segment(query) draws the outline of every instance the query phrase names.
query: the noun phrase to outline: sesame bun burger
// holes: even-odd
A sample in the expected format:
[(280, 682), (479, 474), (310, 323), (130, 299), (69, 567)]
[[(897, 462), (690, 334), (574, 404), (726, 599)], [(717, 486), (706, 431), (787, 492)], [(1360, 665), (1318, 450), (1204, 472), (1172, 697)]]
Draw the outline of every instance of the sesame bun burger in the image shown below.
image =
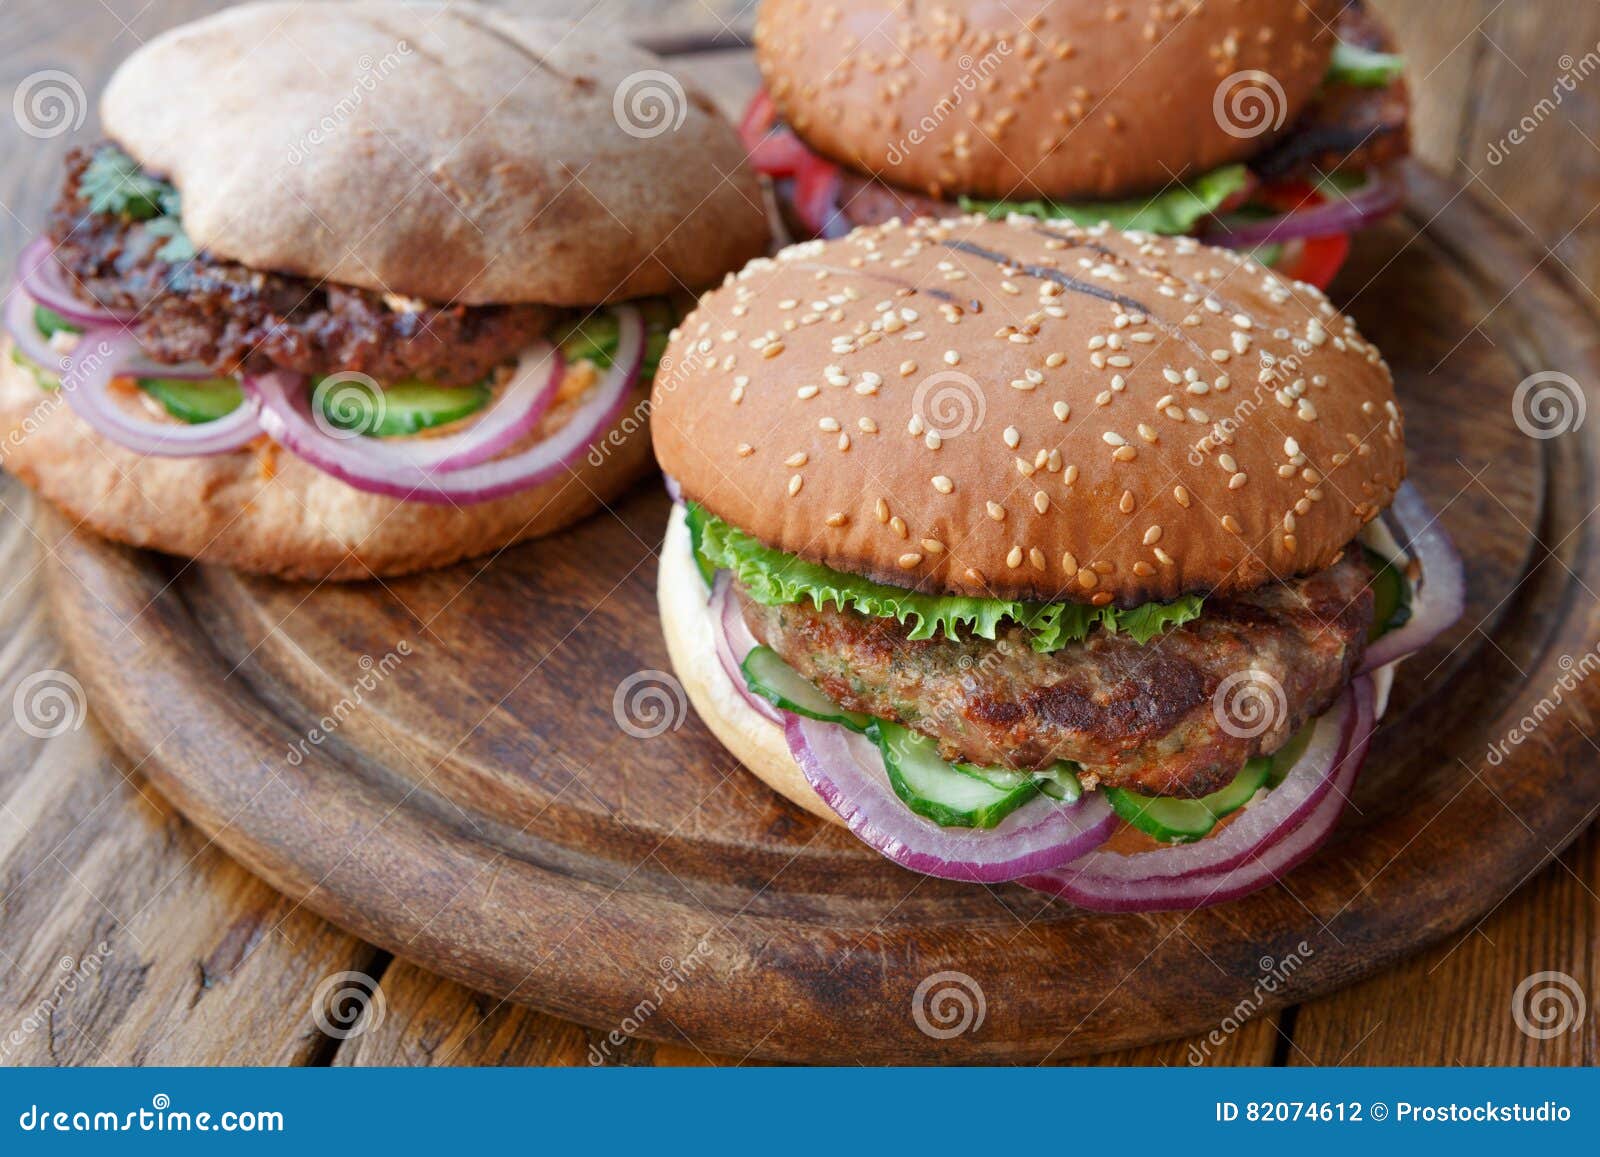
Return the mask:
[(1384, 359), (1324, 297), (1239, 254), (1193, 241), (1054, 222), (967, 217), (861, 227), (840, 240), (804, 242), (753, 264), (701, 300), (668, 345), (678, 374), (655, 385), (653, 442), (680, 495), (662, 551), (658, 594), (670, 655), (699, 715), (753, 773), (806, 810), (841, 823), (896, 864), (931, 875), (987, 883), (1017, 880), (1091, 906), (1125, 910), (1194, 907), (1245, 894), (1287, 872), (1333, 830), (1386, 697), (1390, 669), (1461, 613), (1461, 567), (1405, 477), (1404, 426)]
[(1392, 164), (1407, 152), (1407, 93), (1388, 33), (1359, 0), (1199, 0), (1186, 4), (1126, 6), (1099, 0), (1042, 0), (1004, 5), (963, 0), (928, 7), (885, 0), (764, 0), (755, 31), (765, 88), (743, 118), (742, 132), (756, 167), (772, 178), (798, 236), (836, 236), (859, 223), (978, 210), (1001, 217), (1011, 212), (1169, 234), (1198, 234), (1213, 242), (1247, 250), (1293, 279), (1326, 286), (1344, 259), (1352, 231), (1397, 208), (1402, 191)]
[(138, 49), (112, 76), (100, 105), (106, 141), (72, 153), (47, 235), (26, 247), (5, 304), (6, 348), (0, 351), (0, 404), (5, 466), (80, 523), (114, 540), (283, 576), (338, 579), (395, 574), (448, 563), (559, 529), (611, 498), (649, 465), (648, 438), (634, 433), (677, 303), (764, 250), (768, 234), (759, 191), (732, 126), (651, 55), (581, 27), (522, 19), (475, 4), (360, 3), (243, 5), (168, 32)]

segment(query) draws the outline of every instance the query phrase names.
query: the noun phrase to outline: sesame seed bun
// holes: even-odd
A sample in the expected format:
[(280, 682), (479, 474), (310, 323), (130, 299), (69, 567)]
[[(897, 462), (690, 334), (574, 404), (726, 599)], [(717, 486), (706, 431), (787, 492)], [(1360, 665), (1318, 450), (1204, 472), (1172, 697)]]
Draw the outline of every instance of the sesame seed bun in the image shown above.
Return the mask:
[(963, 218), (861, 228), (841, 240), (808, 242), (756, 261), (705, 297), (675, 332), (652, 396), (656, 456), (688, 498), (775, 548), (893, 585), (938, 593), (1131, 605), (1193, 592), (1226, 594), (1330, 566), (1362, 526), (1387, 506), (1404, 476), (1404, 434), (1387, 364), (1315, 287), (1289, 282), (1250, 259), (1193, 241), (1014, 219)]
[[(1289, 128), (1326, 73), (1334, 39), (1329, 28), (1344, 0), (1233, 0), (1227, 3), (1129, 5), (1108, 0), (1034, 0), (1012, 5), (962, 0), (930, 6), (891, 0), (764, 0), (756, 28), (757, 58), (771, 96), (786, 120), (816, 151), (893, 183), (939, 196), (1090, 198), (1118, 197), (1156, 188), (1256, 154)], [(1259, 74), (1227, 84), (1238, 73)]]
[(716, 654), (706, 585), (694, 563), (690, 539), (682, 507), (673, 508), (659, 560), (657, 591), (662, 628), (673, 669), (699, 716), (727, 750), (773, 790), (815, 816), (842, 826), (842, 820), (816, 795), (790, 753), (782, 727), (756, 712), (734, 687)]
[(183, 228), (202, 249), (245, 266), (433, 301), (586, 305), (707, 285), (767, 247), (768, 228), (759, 188), (734, 131), (704, 93), (597, 20), (579, 24), (529, 19), (470, 3), (410, 4), (365, 0), (346, 4), (255, 3), (228, 9), (164, 33), (135, 51), (112, 76), (100, 107), (107, 134), (144, 166), (171, 179), (181, 193)]

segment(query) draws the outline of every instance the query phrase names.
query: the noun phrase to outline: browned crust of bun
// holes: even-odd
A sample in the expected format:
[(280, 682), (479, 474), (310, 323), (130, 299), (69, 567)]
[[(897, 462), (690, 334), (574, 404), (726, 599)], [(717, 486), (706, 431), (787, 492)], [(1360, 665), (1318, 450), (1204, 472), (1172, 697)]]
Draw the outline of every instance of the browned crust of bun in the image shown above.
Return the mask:
[(759, 714), (742, 699), (727, 678), (715, 653), (704, 582), (692, 559), (690, 539), (680, 506), (672, 512), (659, 562), (657, 590), (662, 629), (673, 668), (702, 721), (730, 753), (774, 791), (819, 818), (844, 826), (842, 821), (813, 790), (790, 753), (782, 728)]
[(1326, 567), (1391, 500), (1405, 473), (1403, 428), (1386, 362), (1321, 293), (1230, 252), (1175, 238), (972, 217), (858, 229), (843, 240), (798, 244), (731, 277), (680, 324), (667, 353), (675, 372), (657, 381), (653, 402), (654, 444), (664, 471), (713, 513), (781, 550), (902, 587), (968, 595), (1131, 605), (1190, 592), (1227, 593)]
[(366, 0), (347, 4), (261, 3), (231, 8), (167, 32), (137, 50), (112, 76), (100, 108), (107, 133), (146, 167), (169, 176), (182, 193), (184, 228), (195, 243), (221, 257), (256, 268), (436, 301), (586, 305), (708, 284), (766, 248), (768, 229), (757, 182), (735, 132), (707, 97), (657, 59), (599, 25), (526, 19), (466, 2), (416, 5)]
[[(1106, 0), (1036, 0), (1007, 4), (960, 1), (928, 6), (886, 0), (764, 0), (756, 28), (757, 56), (768, 90), (785, 118), (818, 151), (896, 184), (942, 197), (966, 194), (989, 198), (1110, 198), (1148, 191), (1254, 155), (1288, 129), (1325, 76), (1333, 41), (1329, 28), (1343, 0), (1201, 0), (1197, 3), (1132, 5)], [(1272, 78), (1249, 85), (1272, 102), (1265, 122), (1236, 114), (1232, 133), (1212, 106), (1227, 78), (1254, 70)], [(1243, 95), (1242, 80), (1229, 87), (1223, 97)]]
[[(644, 389), (637, 389), (607, 444), (611, 452), (598, 467), (585, 455), (572, 474), (563, 474), (529, 490), (484, 503), (461, 507), (402, 501), (355, 490), (264, 439), (245, 451), (205, 458), (144, 457), (107, 440), (81, 421), (58, 394), (47, 394), (11, 359), (8, 339), (0, 347), (0, 440), (5, 468), (65, 512), (72, 522), (118, 542), (283, 578), (349, 580), (393, 576), (443, 566), (560, 530), (612, 499), (649, 467), (649, 441), (630, 419), (644, 407)], [(557, 430), (572, 408), (570, 402), (547, 417), (545, 431)]]

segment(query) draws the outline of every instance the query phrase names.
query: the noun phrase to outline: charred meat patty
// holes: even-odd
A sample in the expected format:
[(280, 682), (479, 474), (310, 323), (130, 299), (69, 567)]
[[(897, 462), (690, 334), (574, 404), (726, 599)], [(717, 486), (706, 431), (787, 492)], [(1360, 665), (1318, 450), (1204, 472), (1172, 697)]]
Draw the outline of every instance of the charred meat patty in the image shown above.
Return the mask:
[(51, 232), (57, 258), (86, 297), (110, 309), (137, 313), (132, 328), (147, 355), (166, 364), (196, 360), (223, 374), (283, 369), (311, 376), (357, 370), (385, 383), (413, 377), (449, 385), (477, 381), (549, 330), (556, 312), (541, 305), (468, 306), (418, 302), (346, 286), (252, 269), (202, 253), (174, 263), (159, 256), (165, 240), (144, 222), (112, 213), (92, 213), (79, 188), (96, 150), (78, 150), (69, 156), (64, 189), (52, 213)]
[(1209, 599), (1201, 616), (1141, 646), (1126, 636), (1096, 630), (1085, 641), (1045, 655), (1032, 649), (1020, 627), (1002, 632), (997, 640), (908, 639), (909, 629), (890, 619), (818, 607), (809, 602), (766, 607), (739, 593), (744, 617), (756, 637), (843, 707), (904, 724), (938, 741), (944, 758), (986, 765), (1041, 770), (1062, 759), (1078, 762), (1103, 783), (1158, 795), (1200, 796), (1228, 784), (1250, 757), (1273, 752), (1338, 698), (1354, 673), (1374, 617), (1371, 569), (1360, 549), (1353, 549), (1326, 571), (1232, 597)]

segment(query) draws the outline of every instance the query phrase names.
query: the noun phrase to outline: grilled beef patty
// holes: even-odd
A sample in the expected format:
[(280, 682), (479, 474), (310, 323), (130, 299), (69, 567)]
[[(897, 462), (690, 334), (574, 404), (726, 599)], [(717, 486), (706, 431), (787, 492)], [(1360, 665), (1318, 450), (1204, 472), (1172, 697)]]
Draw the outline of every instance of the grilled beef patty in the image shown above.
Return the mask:
[(1370, 567), (1358, 548), (1325, 571), (1232, 597), (1209, 599), (1201, 616), (1141, 646), (1126, 636), (1095, 630), (1087, 640), (1046, 655), (1033, 651), (1020, 627), (1003, 631), (997, 640), (909, 640), (907, 628), (892, 620), (802, 603), (767, 607), (749, 600), (737, 586), (744, 616), (754, 635), (845, 708), (900, 722), (938, 740), (943, 758), (990, 766), (1042, 769), (1061, 759), (1076, 761), (1106, 784), (1158, 795), (1200, 796), (1226, 785), (1252, 756), (1271, 753), (1339, 698), (1358, 664), (1374, 614)]
[(162, 362), (201, 361), (221, 374), (285, 369), (310, 376), (356, 370), (384, 382), (414, 377), (447, 385), (478, 381), (548, 330), (556, 312), (542, 305), (469, 306), (386, 299), (387, 294), (253, 269), (204, 254), (172, 264), (157, 255), (167, 238), (154, 235), (145, 223), (109, 213), (92, 213), (79, 192), (81, 178), (96, 150), (76, 150), (69, 156), (64, 189), (53, 211), (51, 233), (58, 259), (87, 298), (113, 310), (137, 312), (132, 328), (149, 357)]

